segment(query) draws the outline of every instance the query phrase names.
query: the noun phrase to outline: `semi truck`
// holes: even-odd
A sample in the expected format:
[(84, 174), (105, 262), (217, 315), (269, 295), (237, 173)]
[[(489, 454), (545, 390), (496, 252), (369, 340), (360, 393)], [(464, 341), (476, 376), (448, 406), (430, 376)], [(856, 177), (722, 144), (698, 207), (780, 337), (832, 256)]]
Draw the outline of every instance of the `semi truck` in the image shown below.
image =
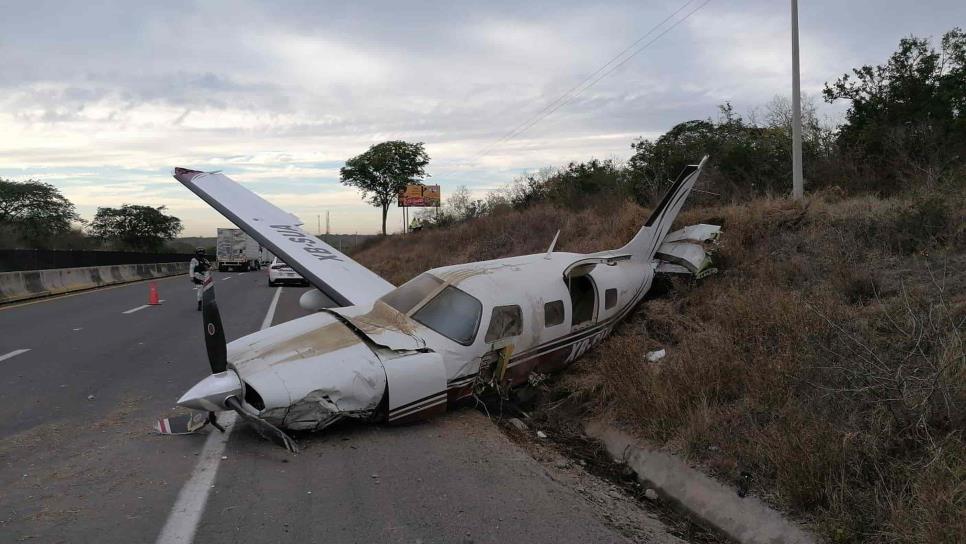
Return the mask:
[(216, 255), (219, 271), (237, 270), (246, 271), (260, 269), (263, 262), (267, 262), (270, 254), (265, 250), (252, 238), (240, 229), (226, 228), (218, 228), (217, 232)]

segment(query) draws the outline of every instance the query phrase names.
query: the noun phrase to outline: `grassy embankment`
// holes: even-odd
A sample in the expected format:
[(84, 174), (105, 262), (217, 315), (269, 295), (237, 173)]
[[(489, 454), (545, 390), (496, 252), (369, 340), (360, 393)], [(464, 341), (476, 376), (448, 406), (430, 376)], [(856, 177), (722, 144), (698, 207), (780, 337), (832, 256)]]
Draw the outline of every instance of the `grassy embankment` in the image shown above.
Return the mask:
[[(689, 457), (726, 482), (745, 470), (754, 476), (753, 492), (805, 520), (833, 542), (952, 542), (966, 534), (966, 406), (964, 344), (966, 309), (966, 196), (963, 192), (882, 199), (872, 196), (847, 197), (827, 190), (801, 206), (782, 199), (761, 199), (733, 205), (693, 205), (679, 217), (679, 225), (703, 222), (722, 224), (725, 232), (716, 257), (720, 273), (697, 284), (677, 281), (669, 294), (647, 301), (604, 343), (551, 383), (544, 392), (559, 414), (605, 415), (646, 440)], [(544, 251), (556, 230), (561, 229), (559, 250), (584, 252), (618, 247), (631, 237), (646, 217), (646, 209), (627, 203), (618, 209), (564, 212), (545, 205), (479, 218), (455, 227), (387, 238), (358, 251), (356, 258), (397, 284), (430, 267)], [(645, 362), (646, 351), (666, 347), (669, 355), (657, 364)]]

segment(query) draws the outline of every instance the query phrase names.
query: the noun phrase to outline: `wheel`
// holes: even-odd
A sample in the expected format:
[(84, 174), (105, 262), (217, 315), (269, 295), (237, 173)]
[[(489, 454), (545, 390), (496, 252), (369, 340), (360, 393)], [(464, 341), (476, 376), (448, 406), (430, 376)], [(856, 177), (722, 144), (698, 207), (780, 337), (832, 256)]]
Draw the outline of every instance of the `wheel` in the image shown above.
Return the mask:
[(276, 286), (276, 283), (269, 279), (268, 281), (268, 285), (271, 287), (272, 287)]

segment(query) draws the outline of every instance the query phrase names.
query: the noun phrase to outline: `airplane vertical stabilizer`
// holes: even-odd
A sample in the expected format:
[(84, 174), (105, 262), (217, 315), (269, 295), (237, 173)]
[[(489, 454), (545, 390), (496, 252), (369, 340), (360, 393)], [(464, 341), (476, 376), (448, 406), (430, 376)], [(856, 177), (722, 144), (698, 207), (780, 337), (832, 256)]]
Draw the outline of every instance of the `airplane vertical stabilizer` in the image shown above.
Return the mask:
[(635, 260), (640, 259), (650, 260), (654, 258), (656, 251), (670, 231), (673, 222), (695, 184), (708, 158), (706, 155), (698, 165), (688, 165), (681, 173), (649, 217), (645, 224), (630, 242), (618, 251), (632, 254)]

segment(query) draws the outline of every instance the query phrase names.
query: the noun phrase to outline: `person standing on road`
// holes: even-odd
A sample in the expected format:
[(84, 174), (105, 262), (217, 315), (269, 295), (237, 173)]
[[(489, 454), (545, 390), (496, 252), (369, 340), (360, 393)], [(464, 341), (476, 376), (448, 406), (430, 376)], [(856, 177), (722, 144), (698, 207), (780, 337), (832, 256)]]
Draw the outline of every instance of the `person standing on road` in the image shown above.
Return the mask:
[(204, 248), (197, 248), (195, 255), (190, 262), (189, 267), (189, 277), (191, 281), (199, 286), (197, 289), (197, 308), (200, 312), (202, 308), (202, 292), (203, 288), (201, 287), (209, 273), (211, 266), (206, 257), (206, 252)]

